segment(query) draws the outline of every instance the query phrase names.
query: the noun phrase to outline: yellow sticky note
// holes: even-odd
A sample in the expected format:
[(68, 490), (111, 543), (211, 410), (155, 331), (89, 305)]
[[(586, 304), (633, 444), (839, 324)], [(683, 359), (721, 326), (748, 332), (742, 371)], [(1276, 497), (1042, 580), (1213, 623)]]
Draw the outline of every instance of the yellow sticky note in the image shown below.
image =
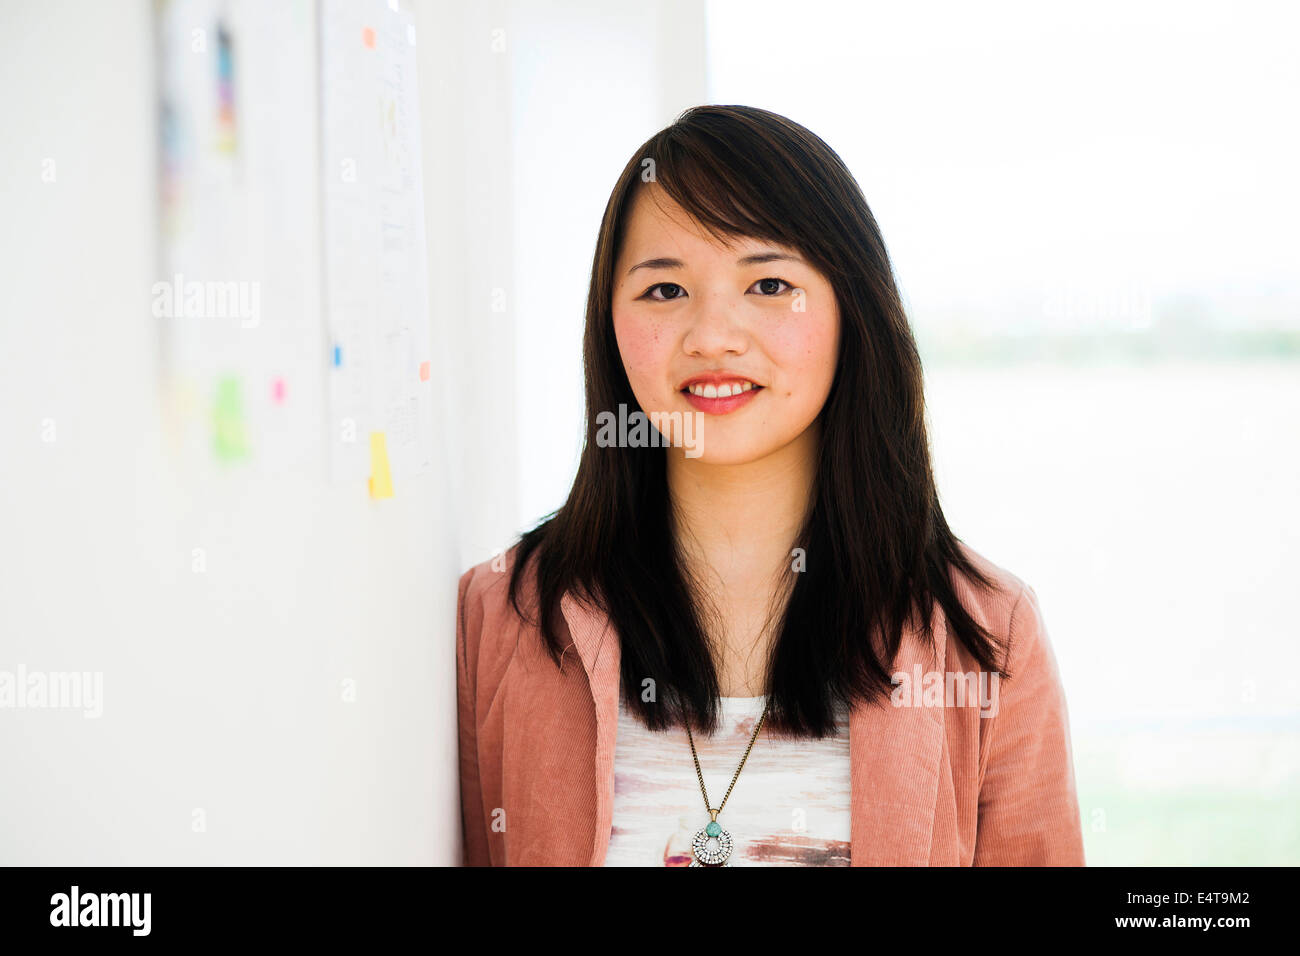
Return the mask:
[(370, 437), (371, 465), (371, 474), (368, 482), (370, 498), (390, 498), (394, 496), (389, 463), (386, 448), (386, 440), (384, 432), (371, 432)]

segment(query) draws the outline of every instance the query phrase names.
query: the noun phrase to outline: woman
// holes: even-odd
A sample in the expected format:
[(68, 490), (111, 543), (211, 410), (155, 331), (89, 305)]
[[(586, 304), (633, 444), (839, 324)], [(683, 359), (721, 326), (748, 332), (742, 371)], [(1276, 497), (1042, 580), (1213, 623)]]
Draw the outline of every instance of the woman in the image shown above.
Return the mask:
[(1034, 590), (959, 541), (945, 522), (931, 470), (918, 354), (877, 225), (854, 179), (837, 155), (814, 134), (778, 114), (744, 106), (690, 109), (631, 156), (607, 205), (594, 256), (585, 333), (587, 442), (565, 505), (499, 558), (468, 570), (460, 580), (457, 654), (465, 863), (472, 865), (1082, 865), (1084, 861), (1064, 696)]

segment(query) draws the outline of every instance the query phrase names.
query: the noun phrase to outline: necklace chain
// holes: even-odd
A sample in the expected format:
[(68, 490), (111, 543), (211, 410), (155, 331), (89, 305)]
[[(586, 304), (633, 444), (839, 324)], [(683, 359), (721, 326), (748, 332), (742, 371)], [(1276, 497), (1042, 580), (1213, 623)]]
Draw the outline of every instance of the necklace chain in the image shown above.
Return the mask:
[(689, 719), (687, 723), (687, 732), (693, 758), (706, 808), (714, 821), (722, 810), (742, 770), (760, 731), (771, 703), (769, 698), (757, 723), (748, 745), (723, 798), (716, 811), (710, 806), (700, 765), (689, 726)]

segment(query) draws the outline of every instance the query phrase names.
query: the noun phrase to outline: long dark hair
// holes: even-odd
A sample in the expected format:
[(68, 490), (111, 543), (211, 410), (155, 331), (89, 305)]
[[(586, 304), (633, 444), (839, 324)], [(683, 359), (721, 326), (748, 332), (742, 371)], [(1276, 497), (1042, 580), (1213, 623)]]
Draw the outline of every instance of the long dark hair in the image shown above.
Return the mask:
[[(519, 538), (508, 592), (514, 610), (539, 628), (557, 665), (563, 652), (557, 609), (566, 590), (610, 616), (620, 642), (622, 698), (651, 730), (683, 725), (716, 730), (719, 683), (698, 596), (683, 570), (666, 480), (664, 447), (599, 447), (597, 415), (604, 410), (639, 409), (621, 360), (611, 320), (614, 271), (633, 197), (651, 180), (715, 236), (765, 238), (794, 248), (831, 280), (841, 317), (840, 347), (834, 380), (821, 414), (821, 448), (808, 516), (793, 546), (804, 549), (806, 568), (787, 570), (788, 596), (767, 664), (770, 708), (766, 726), (776, 733), (820, 737), (835, 731), (834, 704), (886, 698), (893, 689), (888, 669), (910, 621), (934, 644), (930, 612), (936, 599), (956, 636), (985, 670), (993, 673), (1002, 644), (960, 605), (950, 574), (958, 570), (983, 589), (996, 586), (962, 552), (941, 511), (930, 462), (920, 359), (879, 230), (860, 188), (842, 161), (819, 137), (785, 117), (753, 107), (712, 105), (691, 108), (640, 147), (627, 163), (606, 206), (593, 260), (585, 326), (586, 440), (574, 484), (564, 505)], [(531, 561), (538, 600), (532, 609), (519, 605)], [(645, 680), (654, 680), (655, 701), (641, 699)]]

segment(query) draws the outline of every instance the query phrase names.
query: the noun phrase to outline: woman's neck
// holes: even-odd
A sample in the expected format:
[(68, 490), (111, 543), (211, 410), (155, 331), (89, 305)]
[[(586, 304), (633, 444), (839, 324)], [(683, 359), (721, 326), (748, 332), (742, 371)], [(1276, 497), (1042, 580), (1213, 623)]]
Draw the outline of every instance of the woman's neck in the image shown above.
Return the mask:
[(667, 469), (668, 490), (677, 518), (678, 546), (684, 558), (686, 573), (722, 620), (714, 622), (716, 633), (712, 635), (722, 658), (718, 663), (725, 687), (753, 685), (766, 658), (767, 643), (773, 636), (762, 629), (770, 612), (778, 612), (785, 596), (775, 593), (793, 559), (791, 552), (808, 512), (817, 466), (818, 432), (815, 424), (791, 443), (760, 460), (737, 465), (712, 464), (670, 453)]
[(817, 464), (815, 425), (784, 447), (762, 459), (737, 465), (707, 464), (679, 453), (669, 455), (667, 477), (669, 494), (686, 534), (685, 546), (695, 545), (710, 556), (738, 557), (774, 547), (786, 554), (807, 515)]

